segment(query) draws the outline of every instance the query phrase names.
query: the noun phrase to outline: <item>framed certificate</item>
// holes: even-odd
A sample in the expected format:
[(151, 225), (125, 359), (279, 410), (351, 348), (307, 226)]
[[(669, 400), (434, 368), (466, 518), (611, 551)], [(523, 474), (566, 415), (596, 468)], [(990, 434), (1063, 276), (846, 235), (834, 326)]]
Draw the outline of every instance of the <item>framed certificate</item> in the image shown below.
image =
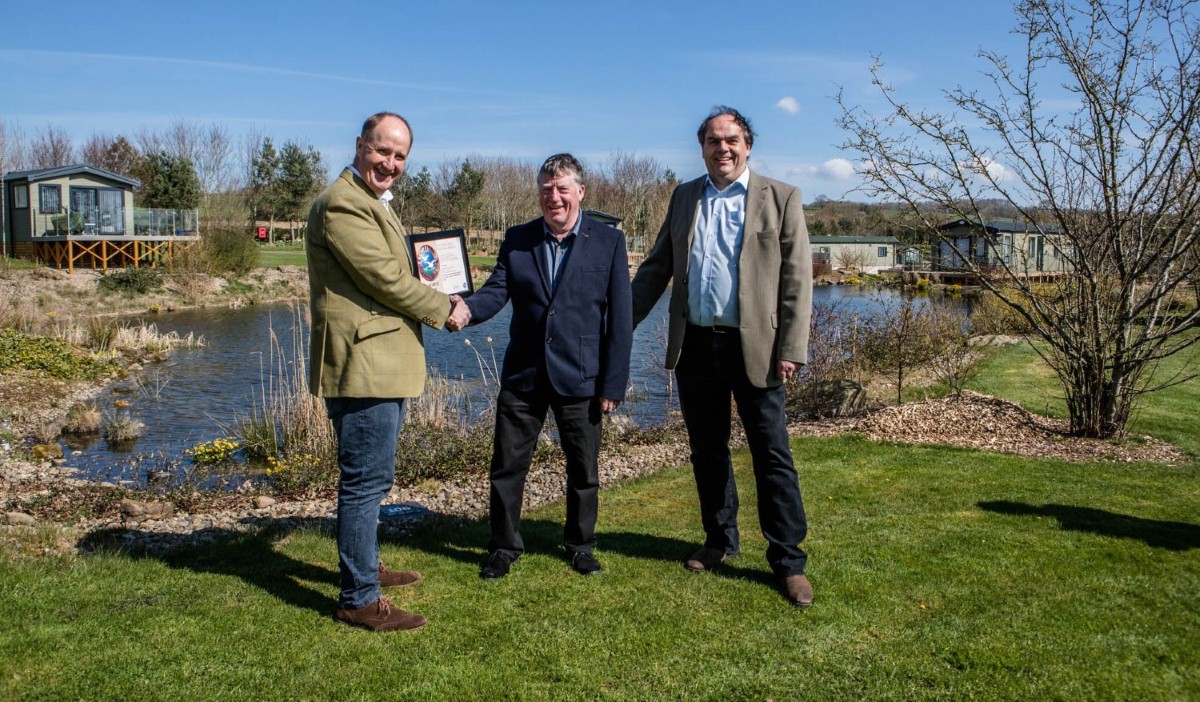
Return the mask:
[(412, 250), (416, 276), (425, 284), (447, 294), (470, 295), (473, 291), (473, 284), (465, 242), (465, 235), (462, 229), (408, 235)]

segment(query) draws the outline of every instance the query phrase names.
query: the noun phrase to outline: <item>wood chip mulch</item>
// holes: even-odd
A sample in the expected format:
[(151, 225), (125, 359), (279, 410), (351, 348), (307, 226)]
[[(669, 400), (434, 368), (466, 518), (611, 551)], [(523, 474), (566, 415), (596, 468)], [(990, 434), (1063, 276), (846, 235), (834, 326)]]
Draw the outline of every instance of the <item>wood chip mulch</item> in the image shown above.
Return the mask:
[(860, 417), (792, 423), (791, 430), (794, 435), (830, 436), (848, 432), (859, 432), (873, 440), (920, 444), (936, 444), (979, 449), (1031, 457), (1052, 457), (1075, 462), (1100, 461), (1135, 462), (1153, 462), (1173, 465), (1190, 463), (1192, 459), (1171, 444), (1146, 436), (1130, 436), (1120, 441), (1072, 437), (1067, 435), (1068, 421), (1036, 415), (1011, 402), (965, 390), (962, 395), (884, 408)]

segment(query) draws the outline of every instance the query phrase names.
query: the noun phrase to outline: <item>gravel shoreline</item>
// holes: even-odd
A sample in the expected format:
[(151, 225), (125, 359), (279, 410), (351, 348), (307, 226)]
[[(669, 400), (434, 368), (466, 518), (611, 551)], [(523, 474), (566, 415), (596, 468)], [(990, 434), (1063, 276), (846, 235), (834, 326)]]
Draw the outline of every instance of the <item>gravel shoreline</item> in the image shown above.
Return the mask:
[[(875, 441), (958, 446), (997, 452), (1070, 461), (1151, 462), (1168, 465), (1188, 465), (1194, 460), (1169, 444), (1149, 437), (1137, 437), (1137, 442), (1117, 442), (1066, 437), (1064, 422), (1034, 415), (1013, 403), (967, 391), (960, 397), (950, 397), (879, 409), (862, 417), (793, 423), (789, 430), (793, 436), (833, 436), (853, 431)], [(104, 546), (161, 554), (185, 543), (203, 543), (262, 528), (289, 530), (301, 526), (323, 525), (332, 530), (336, 506), (333, 498), (286, 501), (265, 497), (234, 496), (232, 505), (191, 513), (180, 512), (161, 518), (141, 518), (127, 514), (110, 518), (80, 520), (63, 526), (64, 548), (84, 551)], [(474, 475), (450, 481), (394, 488), (384, 504), (416, 506), (413, 516), (380, 522), (381, 533), (394, 537), (409, 533), (427, 519), (471, 520), (487, 517), (488, 484), (486, 475)], [(621, 444), (604, 448), (600, 458), (601, 488), (689, 462), (689, 452), (682, 428), (678, 427), (662, 443), (634, 446)], [(35, 497), (51, 485), (68, 486), (93, 485), (72, 477), (72, 470), (15, 460), (11, 455), (0, 458), (0, 498), (11, 504), (11, 496)], [(566, 480), (561, 456), (553, 462), (533, 466), (526, 484), (524, 505), (526, 510), (562, 499)], [(18, 511), (0, 515), (0, 519), (15, 528), (37, 524), (33, 516)], [(735, 436), (735, 445), (743, 442), (740, 434)]]
[[(260, 496), (233, 498), (237, 505), (194, 513), (176, 512), (162, 518), (141, 518), (128, 514), (99, 519), (87, 518), (68, 524), (60, 524), (64, 546), (69, 542), (82, 551), (108, 546), (156, 555), (188, 543), (203, 543), (263, 528), (290, 530), (298, 527), (334, 523), (336, 503), (334, 497), (290, 501)], [(486, 475), (475, 475), (436, 484), (394, 487), (384, 505), (415, 505), (412, 516), (380, 521), (380, 533), (394, 537), (410, 533), (418, 524), (430, 519), (472, 520), (486, 517), (488, 508), (488, 483)], [(688, 462), (687, 443), (682, 437), (659, 444), (603, 450), (600, 459), (601, 488)], [(96, 484), (74, 478), (73, 471), (47, 463), (37, 464), (9, 459), (0, 462), (0, 496), (19, 494), (28, 499), (48, 492), (47, 485), (96, 489)], [(564, 498), (565, 467), (561, 460), (531, 467), (526, 483), (524, 508), (528, 510)], [(41, 522), (25, 512), (17, 511), (0, 514), (0, 521), (15, 527), (30, 527)]]

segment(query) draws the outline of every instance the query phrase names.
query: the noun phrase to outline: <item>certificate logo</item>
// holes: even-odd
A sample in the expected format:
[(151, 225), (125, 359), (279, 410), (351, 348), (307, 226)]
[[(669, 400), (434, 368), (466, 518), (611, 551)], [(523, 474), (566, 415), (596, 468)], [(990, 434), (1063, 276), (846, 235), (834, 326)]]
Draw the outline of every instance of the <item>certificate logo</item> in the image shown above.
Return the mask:
[(435, 249), (428, 245), (422, 245), (418, 252), (417, 259), (419, 276), (425, 281), (433, 281), (437, 279), (440, 271), (440, 261), (437, 253)]

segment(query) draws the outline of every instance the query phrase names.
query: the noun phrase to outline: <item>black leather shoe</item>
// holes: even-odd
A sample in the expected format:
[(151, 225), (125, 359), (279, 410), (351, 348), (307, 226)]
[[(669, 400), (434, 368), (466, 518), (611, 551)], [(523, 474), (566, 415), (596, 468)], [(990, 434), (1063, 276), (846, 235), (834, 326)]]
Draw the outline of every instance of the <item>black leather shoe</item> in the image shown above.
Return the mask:
[(502, 578), (508, 574), (511, 566), (517, 559), (499, 551), (491, 552), (480, 571), (480, 578), (487, 580), (492, 580)]
[(598, 574), (602, 571), (602, 567), (596, 558), (589, 552), (577, 551), (571, 557), (570, 564), (573, 569), (578, 573), (585, 576)]

